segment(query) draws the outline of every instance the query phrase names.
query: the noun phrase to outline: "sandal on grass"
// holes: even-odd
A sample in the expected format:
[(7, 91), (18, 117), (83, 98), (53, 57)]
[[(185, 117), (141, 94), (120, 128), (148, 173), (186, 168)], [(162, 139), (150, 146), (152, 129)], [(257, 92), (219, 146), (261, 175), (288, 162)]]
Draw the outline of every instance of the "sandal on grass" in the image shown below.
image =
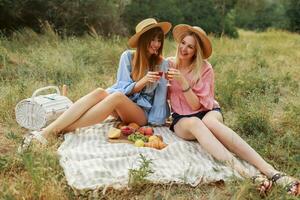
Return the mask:
[(256, 186), (257, 184), (257, 188), (259, 191), (260, 195), (266, 196), (264, 195), (266, 195), (268, 191), (270, 191), (271, 188), (273, 184), (272, 180), (268, 179), (268, 177), (262, 174), (257, 175), (252, 177), (252, 181)]
[(32, 142), (32, 140), (36, 140), (37, 141), (43, 145), (46, 145), (48, 142), (46, 138), (42, 135), (40, 131), (33, 131), (25, 135), (21, 143), (21, 144), (18, 149), (18, 153), (21, 153), (28, 149)]
[(286, 175), (286, 174), (281, 173), (277, 173), (273, 175), (271, 179), (272, 182), (282, 186), (285, 188), (288, 193), (295, 196), (299, 196), (300, 194), (300, 181), (292, 177)]

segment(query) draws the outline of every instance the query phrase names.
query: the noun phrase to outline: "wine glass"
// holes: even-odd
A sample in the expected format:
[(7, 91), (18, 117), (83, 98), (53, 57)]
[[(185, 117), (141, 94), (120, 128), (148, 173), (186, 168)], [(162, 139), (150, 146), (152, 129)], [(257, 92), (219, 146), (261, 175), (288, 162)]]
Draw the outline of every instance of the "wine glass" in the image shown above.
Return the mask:
[(167, 69), (166, 73), (165, 71), (164, 73), (164, 77), (167, 81), (167, 86), (171, 86), (169, 76), (168, 78), (169, 74), (169, 71), (170, 69), (171, 68), (173, 68), (171, 67)]
[(160, 78), (163, 76), (164, 72), (160, 70), (161, 66), (159, 65), (155, 65), (155, 69), (159, 71), (155, 71), (158, 72), (158, 76), (160, 76)]
[(158, 74), (161, 78), (163, 76), (164, 72), (162, 71), (158, 71), (159, 74)]

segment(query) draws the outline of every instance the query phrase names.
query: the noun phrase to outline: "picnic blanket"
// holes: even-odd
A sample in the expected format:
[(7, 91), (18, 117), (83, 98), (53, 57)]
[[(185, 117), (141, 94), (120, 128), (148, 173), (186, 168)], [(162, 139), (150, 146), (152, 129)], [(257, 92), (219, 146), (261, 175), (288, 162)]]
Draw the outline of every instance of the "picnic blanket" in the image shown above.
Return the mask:
[[(136, 147), (132, 144), (118, 143), (108, 143), (106, 134), (110, 128), (117, 122), (112, 120), (108, 120), (104, 122), (90, 127), (78, 129), (73, 133), (69, 133), (64, 136), (64, 141), (58, 149), (60, 164), (64, 170), (68, 184), (72, 187), (78, 189), (96, 189), (104, 187), (113, 187), (117, 189), (127, 187), (129, 178), (129, 169), (137, 169), (140, 165), (140, 154), (151, 160), (151, 170), (154, 172), (148, 175), (146, 179), (155, 183), (180, 183), (189, 184), (194, 187), (200, 183), (206, 183), (215, 182), (221, 180), (225, 181), (233, 176), (241, 177), (229, 167), (217, 161), (210, 155), (196, 142), (186, 141), (178, 137), (166, 127), (154, 127), (154, 133), (162, 135), (168, 146), (160, 151), (152, 148)], [(257, 172), (254, 167), (243, 161), (241, 161), (253, 174)]]

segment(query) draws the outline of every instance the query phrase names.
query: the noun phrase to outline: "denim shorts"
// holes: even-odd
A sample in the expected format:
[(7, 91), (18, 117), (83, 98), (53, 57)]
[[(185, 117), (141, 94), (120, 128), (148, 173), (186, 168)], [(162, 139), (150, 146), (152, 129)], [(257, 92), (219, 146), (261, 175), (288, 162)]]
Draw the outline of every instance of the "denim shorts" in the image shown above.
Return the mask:
[(208, 112), (213, 111), (217, 111), (221, 113), (222, 115), (221, 108), (213, 108), (212, 110), (202, 111), (200, 111), (200, 112), (188, 115), (182, 115), (175, 113), (172, 114), (172, 122), (170, 126), (170, 130), (174, 132), (174, 127), (176, 123), (178, 123), (179, 120), (183, 118), (196, 117), (202, 120), (203, 118)]

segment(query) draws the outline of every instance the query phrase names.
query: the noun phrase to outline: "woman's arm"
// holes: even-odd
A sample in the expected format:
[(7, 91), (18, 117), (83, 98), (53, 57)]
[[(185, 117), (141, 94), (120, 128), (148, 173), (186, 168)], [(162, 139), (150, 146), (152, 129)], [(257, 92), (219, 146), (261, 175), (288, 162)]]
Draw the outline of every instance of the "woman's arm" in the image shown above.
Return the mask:
[(174, 79), (178, 81), (182, 88), (182, 91), (186, 100), (191, 108), (194, 110), (198, 110), (200, 109), (202, 105), (201, 105), (198, 97), (193, 91), (191, 87), (186, 79), (181, 73), (178, 69), (176, 69), (170, 68), (168, 74), (170, 80)]
[(197, 95), (196, 95), (187, 81), (183, 76), (184, 79), (182, 83), (181, 82), (182, 90), (182, 91), (186, 100), (191, 108), (193, 109), (191, 110), (199, 110), (202, 106)]
[(141, 91), (147, 84), (148, 83), (153, 83), (158, 81), (160, 77), (158, 74), (158, 72), (155, 72), (149, 71), (143, 78), (136, 82), (136, 83), (131, 93), (131, 94), (133, 93), (137, 93)]
[(131, 78), (131, 73), (132, 69), (131, 62), (131, 53), (128, 49), (127, 51), (123, 52), (120, 59), (119, 64), (117, 75), (117, 82), (111, 87), (107, 89), (107, 93), (112, 93), (118, 91), (123, 93), (126, 95), (128, 95), (139, 92), (145, 87), (148, 82), (154, 82), (158, 80), (159, 76), (157, 76), (157, 72), (149, 72), (140, 80), (136, 82)]

